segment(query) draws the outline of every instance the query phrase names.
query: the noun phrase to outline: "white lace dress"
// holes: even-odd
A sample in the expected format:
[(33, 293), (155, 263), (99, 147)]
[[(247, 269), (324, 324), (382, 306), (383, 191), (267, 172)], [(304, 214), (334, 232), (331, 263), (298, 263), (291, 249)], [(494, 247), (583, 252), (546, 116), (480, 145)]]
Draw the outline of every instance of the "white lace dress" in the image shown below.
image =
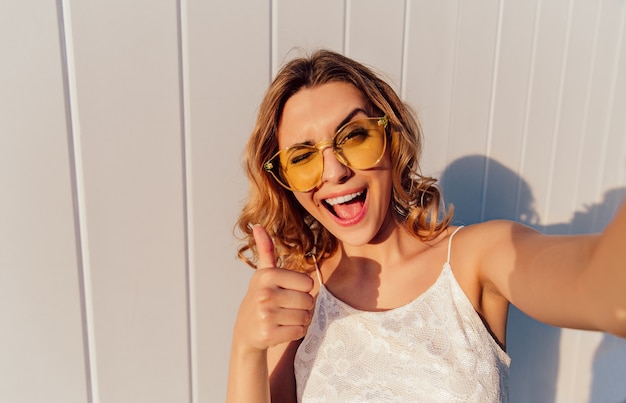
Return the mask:
[(510, 359), (491, 336), (456, 280), (449, 263), (451, 236), (448, 247), (448, 258), (436, 282), (419, 297), (405, 306), (382, 312), (360, 311), (337, 299), (321, 282), (314, 315), (307, 334), (297, 351), (294, 363), (298, 401), (315, 402), (508, 402), (508, 375)]

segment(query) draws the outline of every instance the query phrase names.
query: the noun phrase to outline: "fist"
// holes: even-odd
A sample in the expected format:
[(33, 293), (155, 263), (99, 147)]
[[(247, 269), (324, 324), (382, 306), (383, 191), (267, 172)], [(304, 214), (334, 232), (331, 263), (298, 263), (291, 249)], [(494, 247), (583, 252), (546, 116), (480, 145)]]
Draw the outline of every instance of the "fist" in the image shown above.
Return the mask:
[(265, 229), (259, 226), (254, 226), (253, 232), (259, 256), (257, 268), (250, 282), (248, 290), (241, 304), (235, 328), (235, 338), (249, 348), (256, 350), (265, 350), (270, 347), (283, 343), (299, 339), (304, 336), (313, 313), (314, 299), (310, 293), (313, 288), (314, 283), (311, 277), (306, 274), (276, 267), (273, 241)]

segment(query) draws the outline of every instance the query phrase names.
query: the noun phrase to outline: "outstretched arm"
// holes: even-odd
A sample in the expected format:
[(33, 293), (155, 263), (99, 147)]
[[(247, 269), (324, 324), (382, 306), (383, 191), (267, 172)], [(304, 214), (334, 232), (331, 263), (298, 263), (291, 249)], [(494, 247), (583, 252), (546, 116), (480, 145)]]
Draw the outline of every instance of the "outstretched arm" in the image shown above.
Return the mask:
[(591, 253), (591, 257), (581, 277), (581, 288), (589, 300), (590, 316), (598, 316), (599, 323), (603, 326), (604, 330), (622, 337), (626, 337), (626, 203), (624, 203), (613, 220), (598, 239)]
[(626, 338), (626, 204), (624, 204), (604, 232), (599, 235), (587, 235), (565, 236), (545, 235), (519, 224), (501, 221), (481, 224), (479, 236), (482, 240), (477, 247), (481, 249), (478, 267), (484, 289), (495, 290), (527, 314), (542, 322), (556, 326), (609, 332)]

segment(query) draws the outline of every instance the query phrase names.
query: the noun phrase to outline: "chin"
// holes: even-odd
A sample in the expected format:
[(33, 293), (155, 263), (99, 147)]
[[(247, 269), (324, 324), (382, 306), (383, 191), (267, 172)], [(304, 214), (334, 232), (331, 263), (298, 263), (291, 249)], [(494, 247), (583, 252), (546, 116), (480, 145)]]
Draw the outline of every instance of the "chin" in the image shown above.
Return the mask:
[(372, 243), (377, 237), (380, 232), (380, 226), (376, 226), (360, 225), (360, 226), (351, 228), (339, 227), (340, 228), (334, 227), (333, 229), (327, 228), (337, 239), (340, 243), (354, 247), (361, 247)]

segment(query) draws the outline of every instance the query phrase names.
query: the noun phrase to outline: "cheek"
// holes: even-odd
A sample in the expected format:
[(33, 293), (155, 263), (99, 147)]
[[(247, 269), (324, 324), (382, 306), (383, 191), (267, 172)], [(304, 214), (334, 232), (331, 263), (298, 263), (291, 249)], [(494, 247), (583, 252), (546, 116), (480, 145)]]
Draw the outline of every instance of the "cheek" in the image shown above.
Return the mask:
[(380, 195), (379, 201), (381, 205), (379, 207), (384, 210), (391, 206), (393, 197), (393, 171), (390, 162), (387, 158), (386, 160), (381, 161), (381, 171), (377, 172), (380, 174), (378, 181), (378, 187)]
[(378, 172), (380, 176), (379, 182), (381, 183), (381, 187), (390, 192), (392, 188), (393, 184), (393, 170), (389, 155), (387, 152), (385, 156), (378, 166), (379, 170)]

